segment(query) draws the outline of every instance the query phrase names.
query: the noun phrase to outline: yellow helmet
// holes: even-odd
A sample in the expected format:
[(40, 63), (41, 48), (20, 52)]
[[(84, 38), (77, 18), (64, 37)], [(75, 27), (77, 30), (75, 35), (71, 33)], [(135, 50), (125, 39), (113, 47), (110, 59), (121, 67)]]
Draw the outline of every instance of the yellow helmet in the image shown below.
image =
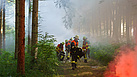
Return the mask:
[(64, 42), (61, 43), (64, 45)]
[(68, 40), (65, 40), (65, 42), (68, 42)]
[(75, 38), (79, 39), (79, 35), (76, 35)]
[(85, 35), (83, 38), (84, 39), (86, 39)]
[(72, 36), (70, 39), (71, 40), (73, 40)]

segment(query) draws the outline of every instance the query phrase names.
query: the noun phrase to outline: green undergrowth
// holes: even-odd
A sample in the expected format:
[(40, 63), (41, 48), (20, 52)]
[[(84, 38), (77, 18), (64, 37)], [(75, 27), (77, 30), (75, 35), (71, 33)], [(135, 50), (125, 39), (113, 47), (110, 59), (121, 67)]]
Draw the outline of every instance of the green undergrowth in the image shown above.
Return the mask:
[(97, 61), (101, 64), (104, 65), (108, 65), (108, 63), (114, 59), (115, 50), (119, 48), (121, 45), (122, 44), (112, 44), (114, 45), (108, 44), (104, 45), (102, 44), (98, 44), (100, 45), (95, 45), (91, 46), (91, 54), (90, 54), (92, 58), (93, 59)]
[[(48, 35), (48, 33), (46, 33), (45, 37), (44, 35), (40, 35), (41, 40), (40, 40), (36, 46), (38, 47), (37, 58), (34, 63), (30, 62), (32, 61), (32, 57), (29, 53), (25, 52), (25, 77), (52, 77), (56, 75), (57, 75), (57, 71), (59, 64), (59, 62), (56, 56), (55, 47), (54, 43), (56, 40), (53, 35)], [(14, 53), (3, 51), (2, 50), (0, 57), (0, 77), (14, 77), (18, 76), (17, 73), (17, 59), (14, 59)]]

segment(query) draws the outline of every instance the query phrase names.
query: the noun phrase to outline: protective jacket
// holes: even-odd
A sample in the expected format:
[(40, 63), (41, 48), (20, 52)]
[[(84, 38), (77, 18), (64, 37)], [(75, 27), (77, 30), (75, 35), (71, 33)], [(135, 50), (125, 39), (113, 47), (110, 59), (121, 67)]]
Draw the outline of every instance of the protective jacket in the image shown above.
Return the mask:
[(58, 44), (56, 48), (56, 51), (59, 52), (63, 51), (63, 45), (62, 44)]
[(65, 50), (68, 51), (68, 42), (66, 42), (65, 45)]
[(83, 51), (87, 51), (88, 47), (89, 46), (87, 41), (83, 41), (82, 51), (83, 49)]
[(79, 59), (85, 54), (83, 53), (81, 48), (78, 48), (78, 41), (73, 40), (71, 43), (71, 48), (70, 53), (72, 56), (72, 61), (71, 62), (72, 66), (72, 70), (74, 70), (76, 68), (77, 64), (77, 59)]
[(65, 54), (63, 48), (63, 44), (58, 44), (56, 48), (57, 54), (58, 59), (61, 61), (63, 61)]

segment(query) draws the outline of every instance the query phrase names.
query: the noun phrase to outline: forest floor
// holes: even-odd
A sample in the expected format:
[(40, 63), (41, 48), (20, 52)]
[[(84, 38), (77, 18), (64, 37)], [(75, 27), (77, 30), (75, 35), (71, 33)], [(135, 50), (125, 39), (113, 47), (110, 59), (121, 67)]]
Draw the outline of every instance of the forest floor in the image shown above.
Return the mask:
[(84, 63), (82, 58), (80, 62), (79, 60), (77, 63), (77, 68), (74, 70), (72, 70), (71, 64), (72, 63), (67, 61), (66, 63), (62, 63), (59, 67), (58, 71), (57, 69), (58, 73), (57, 77), (103, 77), (103, 74), (106, 68), (106, 66), (103, 66), (98, 63), (94, 60), (90, 59), (88, 59), (88, 63)]

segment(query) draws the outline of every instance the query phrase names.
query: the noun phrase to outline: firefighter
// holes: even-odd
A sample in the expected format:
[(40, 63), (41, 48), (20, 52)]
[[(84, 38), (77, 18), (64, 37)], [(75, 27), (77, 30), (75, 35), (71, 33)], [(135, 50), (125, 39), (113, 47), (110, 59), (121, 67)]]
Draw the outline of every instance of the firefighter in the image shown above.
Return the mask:
[(71, 40), (72, 42), (73, 38), (70, 38), (69, 42), (68, 40), (68, 46), (67, 44), (68, 49), (68, 53), (67, 60), (69, 60), (71, 55), (70, 54), (71, 44)]
[(70, 56), (69, 58), (70, 54), (69, 56), (68, 45), (68, 40), (65, 40), (65, 47), (66, 55), (67, 59), (65, 60), (69, 60)]
[(84, 62), (87, 63), (87, 56), (88, 44), (87, 39), (84, 35), (83, 39), (83, 43), (82, 50), (85, 54), (84, 57)]
[(78, 48), (78, 44), (79, 36), (77, 35), (75, 36), (73, 41), (71, 41), (71, 52), (70, 53), (72, 57), (72, 61), (71, 62), (72, 66), (72, 70), (74, 70), (76, 68), (77, 64), (77, 57), (76, 48)]
[(57, 56), (60, 61), (63, 61), (65, 55), (63, 54), (65, 54), (63, 48), (64, 42), (63, 42), (59, 44), (58, 44), (56, 48)]
[(90, 57), (90, 47), (91, 49), (90, 41), (86, 39), (88, 44), (87, 55), (89, 59)]

